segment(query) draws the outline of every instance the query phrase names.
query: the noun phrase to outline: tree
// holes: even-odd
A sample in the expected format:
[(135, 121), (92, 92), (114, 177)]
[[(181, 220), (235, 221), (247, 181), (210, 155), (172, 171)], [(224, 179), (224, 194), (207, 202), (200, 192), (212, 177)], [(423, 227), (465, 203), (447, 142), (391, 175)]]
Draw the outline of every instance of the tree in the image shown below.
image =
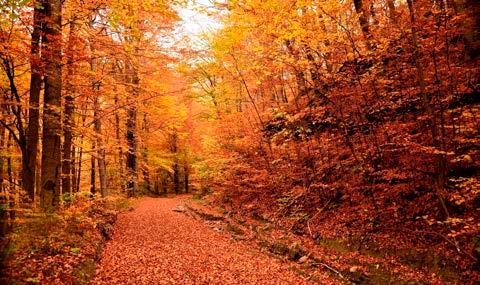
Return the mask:
[(45, 78), (44, 108), (43, 119), (42, 152), (41, 187), (41, 207), (48, 211), (59, 205), (60, 200), (61, 188), (61, 121), (60, 116), (62, 84), (62, 1), (58, 0), (50, 0), (45, 2), (45, 14), (47, 21), (45, 27), (45, 50), (44, 48), (46, 69)]
[(43, 71), (42, 64), (43, 62), (41, 54), (43, 31), (46, 25), (45, 21), (46, 17), (46, 10), (44, 6), (44, 0), (40, 1), (33, 1), (34, 8), (33, 15), (33, 29), (31, 37), (31, 47), (30, 70), (31, 74), (30, 85), (28, 123), (26, 138), (26, 147), (27, 149), (24, 155), (24, 166), (22, 170), (23, 175), (22, 182), (24, 189), (28, 194), (29, 197), (33, 202), (35, 194), (35, 183), (37, 159), (39, 136), (39, 122), (40, 94), (42, 86), (42, 75)]
[(66, 91), (64, 107), (64, 111), (63, 132), (64, 136), (63, 143), (63, 156), (62, 173), (63, 177), (62, 182), (62, 189), (64, 193), (72, 193), (75, 177), (74, 165), (75, 151), (73, 144), (73, 133), (75, 126), (74, 116), (75, 108), (74, 104), (75, 92), (75, 87), (73, 83), (75, 68), (75, 59), (76, 45), (78, 44), (76, 35), (77, 25), (75, 15), (70, 19), (69, 28), (69, 33), (67, 51), (67, 61), (66, 63), (67, 67), (66, 82), (65, 87)]

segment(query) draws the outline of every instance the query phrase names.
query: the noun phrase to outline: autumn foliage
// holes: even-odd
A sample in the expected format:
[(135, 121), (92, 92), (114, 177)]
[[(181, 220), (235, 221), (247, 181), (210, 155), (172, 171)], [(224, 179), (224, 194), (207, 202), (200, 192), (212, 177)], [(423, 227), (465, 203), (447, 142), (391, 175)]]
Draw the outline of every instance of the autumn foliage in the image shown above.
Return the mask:
[(195, 6), (195, 1), (162, 1), (112, 0), (90, 1), (11, 1), (1, 1), (0, 36), (0, 177), (2, 218), (11, 222), (19, 209), (27, 208), (48, 213), (59, 211), (83, 191), (95, 198), (118, 194), (132, 197), (142, 193), (152, 195), (193, 191), (208, 196), (232, 215), (269, 221), (320, 246), (337, 242), (363, 247), (421, 271), (417, 281), (473, 283), (479, 281), (480, 251), (480, 79), (480, 6), (477, 0), (323, 0), (247, 0), (213, 1), (199, 10), (222, 27), (201, 35), (201, 43), (185, 40), (178, 31), (180, 7)]
[[(299, 235), (308, 236), (320, 242), (340, 238), (379, 248), (395, 248), (400, 256), (405, 248), (442, 256), (444, 269), (453, 264), (464, 282), (477, 277), (479, 246), (478, 242), (479, 170), (479, 71), (478, 4), (473, 1), (460, 2), (454, 1), (255, 1), (232, 1), (220, 6), (226, 12), (220, 17), (225, 26), (210, 38), (210, 48), (195, 65), (190, 75), (200, 97), (210, 104), (216, 138), (209, 146), (221, 157), (213, 164), (222, 175), (211, 178), (211, 186), (223, 194), (217, 199), (234, 212), (278, 221)], [(430, 266), (425, 259), (422, 266)]]

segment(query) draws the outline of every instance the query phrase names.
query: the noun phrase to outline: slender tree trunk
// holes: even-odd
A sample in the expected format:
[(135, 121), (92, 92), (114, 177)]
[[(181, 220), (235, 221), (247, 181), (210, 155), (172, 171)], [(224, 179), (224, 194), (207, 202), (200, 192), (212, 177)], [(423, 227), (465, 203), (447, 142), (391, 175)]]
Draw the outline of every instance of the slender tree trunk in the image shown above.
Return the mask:
[(81, 178), (82, 167), (83, 151), (83, 137), (81, 137), (80, 142), (79, 152), (77, 162), (78, 167), (77, 168), (76, 181), (75, 185), (76, 184), (75, 192), (77, 192), (77, 194), (80, 190)]
[[(8, 153), (5, 149), (5, 128), (0, 124), (0, 204), (4, 205), (8, 203), (8, 192), (5, 186), (5, 172), (4, 170), (5, 158), (4, 154)], [(3, 207), (0, 210), (0, 238), (4, 237), (8, 230), (8, 210)]]
[[(101, 82), (94, 77), (92, 80), (93, 97), (94, 109), (94, 129), (96, 133), (96, 141), (94, 145), (97, 151), (97, 155), (96, 159), (98, 164), (98, 168), (100, 188), (100, 193), (101, 197), (107, 197), (107, 180), (106, 175), (105, 152), (103, 139), (102, 132), (102, 124), (100, 114), (100, 106), (99, 101)], [(90, 67), (92, 72), (95, 73), (97, 70), (97, 60), (94, 55), (95, 49), (93, 45), (95, 40), (90, 39), (90, 49), (92, 56), (90, 60)], [(93, 181), (92, 185), (93, 189), (95, 188), (94, 183), (95, 162), (95, 158), (92, 153), (92, 176)]]
[(101, 148), (99, 147), (98, 155), (99, 155), (98, 163), (99, 171), (99, 177), (101, 196), (105, 198), (108, 194), (107, 186), (107, 182), (105, 156), (105, 150), (103, 144)]
[(96, 176), (95, 178), (96, 172), (96, 166), (94, 152), (95, 154), (95, 143), (92, 143), (92, 149), (90, 159), (91, 164), (90, 171), (90, 192), (93, 194), (97, 193), (96, 192)]
[(71, 176), (71, 189), (72, 193), (77, 189), (76, 178), (76, 156), (76, 148), (73, 146), (72, 145), (71, 152), (71, 172), (70, 170)]
[(4, 171), (5, 159), (5, 154), (7, 153), (5, 149), (5, 135), (6, 131), (2, 124), (1, 126), (0, 124), (0, 194), (1, 196), (3, 192), (4, 194), (4, 187), (5, 175)]
[(165, 177), (162, 177), (161, 183), (163, 191), (163, 194), (166, 195), (168, 194), (168, 190), (167, 187), (168, 187), (166, 179), (167, 179), (166, 177), (170, 178), (170, 175), (169, 175)]
[[(126, 187), (128, 196), (131, 197), (135, 196), (138, 190), (138, 162), (137, 151), (138, 145), (136, 125), (137, 123), (137, 109), (136, 102), (134, 101), (129, 105), (127, 110), (126, 135), (126, 139), (128, 147), (127, 157), (126, 161), (127, 181)], [(128, 64), (127, 72), (128, 80), (132, 85), (133, 101), (137, 97), (139, 80), (138, 76), (134, 67), (130, 64)]]
[(136, 107), (129, 107), (127, 111), (127, 130), (126, 137), (128, 148), (126, 163), (127, 173), (127, 192), (130, 197), (134, 196), (136, 194), (138, 186), (137, 184), (138, 176), (137, 146), (136, 129), (136, 120), (137, 112)]
[(63, 163), (62, 167), (63, 175), (62, 185), (64, 193), (72, 193), (72, 182), (73, 178), (72, 167), (72, 154), (73, 150), (72, 143), (73, 137), (74, 119), (73, 117), (75, 108), (74, 105), (74, 95), (75, 93), (74, 86), (71, 82), (73, 81), (74, 65), (73, 67), (74, 61), (75, 35), (74, 33), (76, 28), (75, 19), (71, 19), (70, 26), (67, 54), (67, 77), (66, 84), (65, 109), (64, 126)]
[(184, 170), (184, 185), (185, 193), (189, 193), (189, 172), (188, 163), (185, 161), (183, 166)]
[(30, 65), (31, 76), (30, 81), (29, 108), (28, 126), (26, 132), (26, 151), (24, 152), (23, 163), (25, 164), (22, 169), (22, 185), (28, 196), (31, 201), (34, 201), (36, 181), (35, 183), (37, 158), (39, 137), (39, 116), (40, 96), (42, 81), (42, 69), (41, 64), (42, 60), (41, 51), (42, 31), (44, 24), (45, 15), (43, 5), (44, 7), (44, 0), (40, 1), (34, 1), (33, 31), (31, 36)]
[[(120, 180), (120, 186), (122, 191), (124, 192), (125, 190), (125, 173), (124, 156), (121, 137), (120, 121), (120, 117), (118, 113), (119, 112), (115, 112), (115, 122), (116, 134), (116, 138), (118, 145), (118, 165)], [(118, 106), (119, 102), (118, 96), (115, 96), (115, 105)]]
[[(146, 188), (147, 191), (151, 191), (150, 172), (149, 174), (148, 163), (148, 152), (145, 141), (143, 144), (142, 152), (143, 156), (143, 176), (146, 186), (145, 184)], [(147, 115), (148, 114), (144, 113), (143, 120), (143, 132), (147, 137), (149, 133), (147, 118)]]
[[(8, 155), (7, 158), (7, 164), (6, 166), (8, 182), (9, 182), (8, 193), (7, 199), (9, 206), (9, 217), (10, 222), (14, 220), (15, 218), (15, 205), (16, 207), (15, 201), (16, 191), (15, 178), (13, 174), (12, 160), (12, 156)], [(6, 145), (7, 151), (8, 154), (12, 154), (13, 153), (12, 144), (12, 135), (11, 132), (8, 136)]]
[(175, 159), (173, 167), (173, 172), (174, 170), (173, 176), (174, 190), (177, 195), (179, 192), (180, 185), (179, 176), (179, 166), (177, 161)]
[(171, 134), (170, 149), (173, 156), (173, 163), (172, 167), (173, 171), (173, 178), (174, 190), (177, 195), (179, 192), (180, 184), (179, 177), (179, 173), (178, 152), (178, 135), (176, 131), (172, 131), (174, 132)]
[[(81, 134), (79, 142), (77, 164), (77, 170), (76, 179), (76, 186), (75, 191), (78, 192), (80, 191), (81, 182), (81, 178), (83, 159), (83, 152), (84, 136), (85, 135)], [(82, 127), (85, 127), (86, 115), (86, 110), (82, 115), (81, 117), (82, 123), (81, 122)]]
[(51, 211), (59, 204), (61, 192), (61, 117), (59, 111), (61, 107), (62, 74), (61, 61), (62, 56), (61, 45), (61, 32), (62, 0), (48, 0), (45, 5), (45, 11), (48, 21), (45, 30), (45, 41), (46, 45), (45, 49), (46, 69), (45, 84), (43, 124), (42, 162), (41, 185), (41, 207), (46, 211)]
[(101, 120), (99, 115), (100, 109), (98, 100), (98, 96), (95, 96), (94, 101), (94, 118), (95, 122), (94, 125), (96, 133), (96, 143), (97, 151), (98, 159), (97, 157), (98, 165), (99, 178), (100, 186), (100, 192), (102, 197), (107, 197), (107, 186), (105, 156), (105, 151), (102, 134), (101, 127), (102, 129)]

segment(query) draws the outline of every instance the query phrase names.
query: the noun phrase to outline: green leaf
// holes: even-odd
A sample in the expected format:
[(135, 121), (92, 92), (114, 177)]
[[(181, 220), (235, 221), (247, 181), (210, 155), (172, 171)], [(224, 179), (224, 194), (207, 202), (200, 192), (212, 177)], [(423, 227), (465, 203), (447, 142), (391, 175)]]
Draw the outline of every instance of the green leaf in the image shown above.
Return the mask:
[(69, 251), (75, 254), (79, 254), (81, 252), (80, 248), (73, 248)]

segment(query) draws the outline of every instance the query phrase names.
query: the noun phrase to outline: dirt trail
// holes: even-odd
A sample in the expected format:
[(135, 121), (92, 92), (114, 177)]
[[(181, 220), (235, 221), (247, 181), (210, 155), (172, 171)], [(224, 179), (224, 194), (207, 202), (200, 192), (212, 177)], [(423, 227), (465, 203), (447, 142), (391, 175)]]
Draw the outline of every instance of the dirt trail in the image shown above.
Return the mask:
[(194, 219), (182, 213), (171, 211), (177, 206), (183, 203), (177, 198), (145, 198), (137, 201), (134, 211), (123, 214), (119, 216), (112, 239), (106, 245), (94, 279), (92, 284), (312, 284), (288, 268), (288, 264), (283, 263), (279, 260), (249, 248), (243, 243), (234, 241), (227, 234), (214, 231), (203, 222)]

